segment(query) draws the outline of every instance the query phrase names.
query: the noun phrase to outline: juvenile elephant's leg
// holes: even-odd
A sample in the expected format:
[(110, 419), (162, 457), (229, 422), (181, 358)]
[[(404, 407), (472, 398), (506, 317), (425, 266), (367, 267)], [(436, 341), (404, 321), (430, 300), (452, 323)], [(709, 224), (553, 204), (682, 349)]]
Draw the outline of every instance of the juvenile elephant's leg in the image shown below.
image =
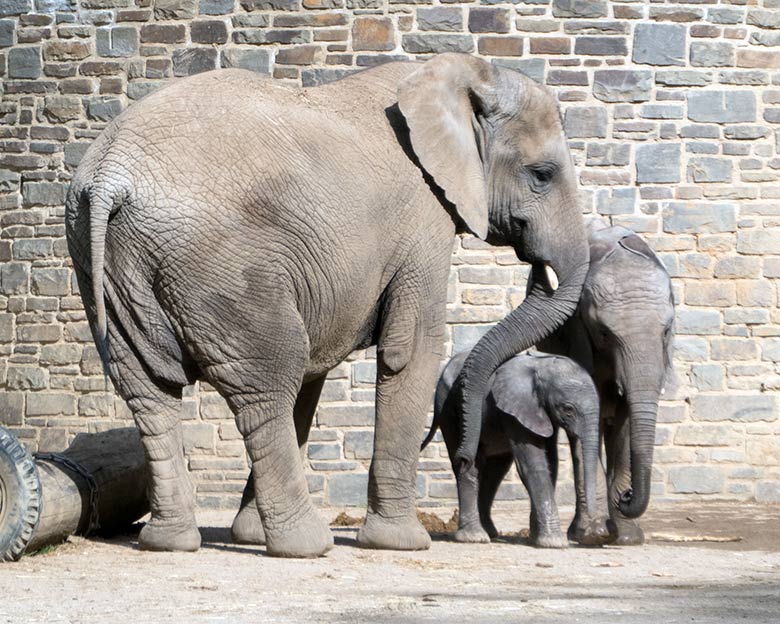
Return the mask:
[(376, 419), (373, 456), (369, 474), (367, 519), (356, 538), (361, 547), (400, 550), (420, 550), (430, 548), (430, 536), (416, 517), (415, 483), (420, 441), (424, 433), (426, 413), (432, 396), (438, 370), (439, 355), (431, 350), (417, 349), (411, 359), (400, 371), (396, 372), (389, 366), (381, 353), (379, 357), (376, 399)]
[(162, 551), (196, 551), (202, 540), (195, 521), (193, 488), (185, 464), (181, 426), (181, 388), (161, 386), (150, 379), (143, 366), (113, 324), (109, 324), (109, 350), (111, 358), (110, 366), (112, 377), (121, 396), (125, 398), (139, 431), (149, 470), (149, 496), (151, 517), (139, 534), (140, 549)]
[(471, 466), (456, 473), (456, 481), (459, 505), (458, 528), (454, 536), (455, 541), (466, 543), (486, 543), (490, 542), (490, 536), (483, 527), (480, 516), (478, 503), (481, 474), (484, 458), (478, 454)]
[(531, 504), (530, 525), (530, 541), (535, 546), (545, 548), (564, 548), (568, 546), (568, 541), (562, 533), (556, 502), (551, 470), (548, 461), (548, 447), (544, 442), (521, 441), (510, 439), (516, 465), (522, 481), (528, 492)]
[(491, 539), (498, 536), (498, 532), (492, 520), (491, 513), (492, 505), (497, 491), (512, 464), (512, 454), (486, 457), (479, 473), (478, 498), (479, 518), (482, 527)]
[[(265, 535), (260, 516), (258, 512), (254, 491), (254, 479), (251, 472), (242, 496), (240, 509), (233, 522), (231, 531), (233, 543), (265, 545)], [(304, 460), (303, 455), (314, 415), (326, 376), (322, 377), (303, 384), (296, 400), (293, 414), (299, 448)]]
[(640, 545), (644, 543), (644, 533), (636, 520), (627, 518), (620, 513), (618, 505), (621, 494), (631, 487), (630, 438), (630, 422), (625, 412), (617, 409), (614, 420), (605, 427), (604, 431), (607, 460), (607, 495), (609, 515), (616, 529), (617, 537), (614, 543), (618, 545)]

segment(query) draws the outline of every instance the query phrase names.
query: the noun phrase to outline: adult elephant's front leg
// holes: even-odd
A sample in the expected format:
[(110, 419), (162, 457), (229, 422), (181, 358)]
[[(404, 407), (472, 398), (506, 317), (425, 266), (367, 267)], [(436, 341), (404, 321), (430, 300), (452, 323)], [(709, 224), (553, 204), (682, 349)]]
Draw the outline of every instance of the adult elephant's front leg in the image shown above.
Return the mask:
[(357, 542), (361, 547), (397, 550), (422, 550), (430, 547), (431, 538), (416, 517), (415, 490), (416, 473), (420, 441), (424, 433), (425, 419), (434, 389), (440, 357), (434, 350), (419, 348), (402, 370), (395, 373), (382, 356), (380, 350), (376, 398), (376, 420), (373, 456), (369, 474), (367, 518), (358, 535)]
[(618, 507), (621, 494), (631, 487), (630, 432), (630, 422), (626, 409), (617, 406), (613, 417), (604, 429), (605, 446), (607, 458), (607, 495), (609, 515), (615, 526), (617, 534), (616, 545), (640, 545), (644, 543), (644, 533), (636, 520), (630, 519), (622, 515)]

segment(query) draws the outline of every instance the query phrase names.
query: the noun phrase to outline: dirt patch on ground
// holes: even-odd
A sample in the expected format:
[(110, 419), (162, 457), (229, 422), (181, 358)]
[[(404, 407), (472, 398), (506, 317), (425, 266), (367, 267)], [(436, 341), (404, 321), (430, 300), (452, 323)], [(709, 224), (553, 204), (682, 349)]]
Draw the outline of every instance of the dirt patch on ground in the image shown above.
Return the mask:
[[(334, 526), (336, 546), (326, 557), (313, 560), (289, 560), (266, 557), (263, 547), (233, 545), (230, 540), (231, 513), (207, 513), (198, 517), (205, 542), (198, 553), (151, 553), (138, 551), (136, 534), (129, 534), (109, 540), (76, 538), (45, 553), (0, 566), (0, 622), (142, 623), (147, 622), (347, 622), (450, 622), (456, 618), (479, 623), (511, 622), (538, 623), (607, 622), (654, 624), (670, 622), (722, 623), (776, 623), (780, 592), (780, 507), (735, 504), (658, 506), (642, 520), (648, 534), (694, 538), (738, 538), (742, 541), (652, 541), (643, 547), (578, 548), (550, 551), (528, 547), (521, 536), (504, 537), (490, 544), (457, 544), (442, 534), (439, 523), (451, 528), (452, 509), (428, 511), (435, 536), (431, 550), (420, 552), (365, 551), (355, 546), (356, 526)], [(527, 509), (513, 505), (496, 513), (496, 523), (505, 534), (520, 533), (527, 524)], [(323, 510), (325, 517), (336, 518), (340, 510)], [(362, 514), (351, 511), (346, 515), (354, 519)]]

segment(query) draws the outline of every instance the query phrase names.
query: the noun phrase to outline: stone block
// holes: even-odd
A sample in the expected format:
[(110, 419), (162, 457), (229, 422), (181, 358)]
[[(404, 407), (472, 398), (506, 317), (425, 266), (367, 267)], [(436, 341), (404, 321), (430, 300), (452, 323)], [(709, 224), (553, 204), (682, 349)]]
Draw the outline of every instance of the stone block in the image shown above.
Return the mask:
[(141, 43), (161, 43), (168, 44), (185, 42), (186, 36), (186, 27), (182, 24), (147, 24), (141, 27), (140, 36)]
[(221, 56), (221, 65), (225, 68), (240, 68), (249, 70), (264, 74), (270, 74), (271, 62), (270, 55), (267, 50), (253, 50), (233, 48), (227, 48), (222, 51)]
[(48, 371), (35, 366), (23, 366), (9, 365), (6, 374), (6, 388), (9, 390), (40, 390), (47, 387), (49, 378)]
[(319, 461), (326, 460), (337, 460), (341, 458), (341, 446), (337, 443), (309, 443), (307, 450), (308, 459)]
[(721, 331), (721, 317), (719, 312), (714, 310), (678, 310), (676, 316), (676, 332), (680, 334), (699, 335), (720, 335)]
[(573, 106), (566, 109), (564, 117), (564, 131), (567, 138), (605, 138), (607, 135), (607, 110), (602, 106)]
[(727, 307), (736, 304), (736, 287), (732, 282), (720, 280), (709, 281), (697, 280), (695, 281), (688, 281), (685, 286), (685, 302), (687, 305), (708, 307)]
[(780, 362), (780, 338), (765, 338), (761, 343), (761, 350), (762, 354), (761, 359), (765, 361)]
[(187, 48), (174, 51), (172, 57), (174, 76), (187, 76), (215, 69), (217, 65), (217, 50), (212, 48)]
[(658, 143), (638, 146), (636, 150), (636, 179), (638, 183), (669, 183), (680, 182), (680, 166), (681, 152), (679, 144)]
[(235, 0), (200, 0), (199, 5), (199, 15), (222, 15), (231, 13), (234, 9), (235, 4)]
[(196, 449), (207, 450), (213, 451), (216, 443), (216, 429), (213, 424), (205, 423), (192, 423), (188, 422), (182, 424), (182, 429), (184, 448), (186, 454)]
[(364, 362), (357, 362), (352, 365), (352, 380), (353, 386), (366, 385), (374, 385), (376, 379), (377, 369), (375, 361), (368, 361)]
[(7, 295), (15, 295), (27, 293), (30, 273), (29, 265), (25, 263), (6, 262), (0, 264), (0, 293)]
[(594, 18), (607, 17), (608, 13), (607, 0), (553, 0), (553, 16), (567, 18)]
[(32, 12), (32, 0), (4, 0), (0, 5), (0, 17), (14, 16), (26, 14)]
[(8, 77), (14, 79), (36, 79), (40, 77), (42, 70), (41, 49), (38, 45), (33, 47), (16, 47), (7, 52)]
[(737, 252), (749, 255), (780, 255), (780, 228), (768, 228), (764, 229), (743, 230), (738, 233), (737, 238)]
[(139, 39), (139, 34), (137, 28), (133, 26), (118, 26), (111, 28), (99, 28), (96, 32), (96, 43), (97, 55), (105, 57), (130, 57), (135, 55), (138, 51)]
[(777, 397), (771, 395), (732, 393), (726, 394), (700, 394), (692, 397), (691, 402), (693, 419), (697, 421), (712, 421), (755, 422), (761, 421), (772, 422), (777, 420), (780, 408)]
[(221, 396), (216, 394), (201, 394), (200, 403), (200, 414), (202, 419), (209, 420), (233, 420), (234, 417), (227, 404)]
[(574, 51), (575, 55), (600, 56), (627, 56), (628, 50), (625, 37), (604, 36), (577, 36), (575, 40), (575, 46)]
[(294, 11), (300, 9), (300, 0), (240, 0), (241, 7), (248, 11), (258, 10), (265, 11)]
[(597, 99), (607, 102), (641, 102), (651, 100), (652, 84), (652, 72), (644, 70), (596, 70), (594, 76), (593, 93)]
[(352, 28), (353, 51), (389, 51), (394, 49), (396, 45), (395, 38), (395, 29), (392, 20), (386, 17), (360, 16), (355, 18)]
[(352, 68), (314, 68), (310, 69), (306, 69), (301, 72), (301, 79), (303, 87), (311, 87), (329, 83), (354, 73), (359, 70)]
[(301, 45), (281, 49), (277, 52), (276, 59), (276, 64), (301, 65), (310, 65), (324, 60), (324, 52), (322, 47), (318, 45)]
[(692, 91), (687, 94), (688, 108), (688, 116), (692, 121), (721, 123), (752, 122), (756, 121), (756, 97), (754, 92), (739, 90), (729, 91), (712, 90), (700, 92)]
[(47, 269), (33, 269), (31, 275), (31, 289), (33, 294), (43, 296), (63, 296), (69, 294), (70, 276), (70, 269), (45, 268)]
[[(14, 322), (16, 315), (11, 313), (0, 313), (0, 343), (9, 343), (13, 341), (15, 336)], [(0, 368), (0, 378), (1, 380), (4, 368), (4, 366)]]
[(780, 481), (773, 480), (771, 481), (759, 481), (756, 483), (755, 498), (757, 503), (767, 504), (780, 503)]
[(640, 23), (635, 26), (632, 59), (635, 63), (659, 66), (684, 66), (686, 53), (686, 27), (682, 25), (660, 23), (656, 24)]
[(725, 42), (708, 42), (693, 42), (690, 47), (690, 61), (692, 66), (703, 67), (727, 67), (734, 66), (735, 62), (735, 52), (733, 44)]
[(228, 36), (227, 26), (225, 22), (221, 20), (197, 20), (190, 23), (190, 30), (191, 38), (193, 43), (210, 44), (219, 44), (227, 42)]
[(17, 239), (13, 245), (13, 258), (19, 260), (36, 260), (46, 258), (51, 255), (52, 249), (52, 241), (49, 239)]
[(773, 10), (767, 10), (751, 9), (748, 13), (746, 21), (748, 25), (754, 25), (761, 28), (774, 29), (780, 29), (780, 12)]
[(746, 447), (747, 461), (753, 466), (780, 466), (780, 447), (777, 440), (774, 436), (754, 436), (746, 440)]
[(732, 177), (732, 163), (729, 159), (700, 157), (690, 159), (687, 174), (689, 182), (694, 182), (698, 183), (707, 182), (730, 182)]
[(184, 20), (193, 18), (196, 13), (198, 5), (198, 0), (154, 0), (154, 15), (157, 20)]
[(683, 466), (679, 467), (674, 467), (669, 470), (669, 478), (672, 489), (676, 493), (699, 494), (714, 494), (721, 493), (725, 486), (725, 477), (723, 471), (718, 468), (710, 466)]
[(716, 364), (694, 364), (691, 368), (691, 381), (695, 388), (701, 392), (712, 391), (719, 391), (723, 389), (724, 381), (724, 375), (723, 366)]
[(67, 416), (76, 414), (76, 399), (74, 395), (62, 393), (34, 393), (28, 393), (27, 400), (26, 416), (30, 417), (37, 416)]
[(596, 208), (598, 213), (602, 215), (625, 214), (632, 214), (636, 205), (636, 188), (631, 187), (627, 188), (599, 189), (596, 194)]
[(84, 349), (81, 344), (66, 343), (62, 344), (49, 344), (41, 346), (41, 354), (40, 359), (41, 363), (45, 365), (66, 366), (78, 363), (81, 361)]
[(319, 423), (323, 426), (331, 426), (335, 427), (344, 426), (370, 426), (374, 424), (375, 410), (373, 406), (367, 405), (351, 405), (330, 404), (320, 406), (318, 410), (318, 417)]
[(674, 438), (674, 445), (693, 446), (728, 446), (733, 444), (735, 431), (732, 426), (726, 425), (711, 425), (689, 424), (683, 424), (677, 427)]
[(468, 26), (470, 32), (479, 33), (508, 33), (510, 29), (510, 9), (491, 7), (473, 7), (469, 9)]
[(736, 231), (736, 206), (730, 203), (678, 202), (671, 202), (665, 205), (663, 213), (663, 231), (675, 234), (683, 233), (702, 234), (707, 234)]
[(614, 166), (621, 167), (629, 164), (630, 156), (630, 145), (622, 143), (588, 143), (586, 150), (586, 166)]
[(348, 431), (344, 433), (344, 450), (345, 458), (350, 459), (371, 459), (373, 451), (374, 431)]
[(414, 33), (402, 35), (402, 41), (403, 49), (407, 52), (415, 54), (430, 54), (446, 52), (472, 52), (474, 48), (473, 40), (471, 36), (467, 35), (445, 34), (427, 34)]
[(342, 507), (357, 506), (364, 506), (367, 501), (368, 473), (346, 473), (344, 474), (332, 474), (328, 480), (328, 495), (327, 499), (329, 505)]
[(88, 118), (93, 120), (107, 122), (111, 120), (122, 112), (123, 108), (122, 100), (115, 98), (97, 98), (89, 100), (87, 108), (87, 114)]
[(66, 428), (52, 427), (41, 428), (38, 449), (39, 452), (61, 452), (67, 448), (68, 434)]
[(67, 185), (63, 183), (51, 182), (24, 182), (22, 189), (22, 198), (24, 207), (37, 206), (63, 206), (67, 190)]
[(419, 30), (428, 31), (439, 31), (460, 32), (463, 28), (463, 13), (460, 7), (453, 7), (438, 6), (430, 8), (419, 8), (417, 11), (417, 22)]
[(24, 398), (25, 394), (21, 392), (11, 392), (5, 391), (0, 394), (0, 425), (7, 426), (22, 426), (24, 418)]
[(46, 96), (44, 102), (44, 115), (51, 123), (62, 123), (80, 118), (82, 110), (81, 99), (74, 96), (64, 96), (54, 95), (52, 96)]
[(683, 107), (679, 105), (659, 104), (646, 104), (641, 107), (640, 112), (640, 117), (647, 119), (656, 119), (663, 120), (682, 119), (684, 115)]
[(523, 38), (519, 37), (510, 37), (484, 36), (479, 38), (478, 45), (478, 51), (480, 55), (489, 56), (522, 56), (523, 52)]
[(15, 24), (13, 20), (4, 20), (0, 20), (0, 47), (9, 47), (14, 45), (14, 38)]
[(489, 325), (456, 325), (452, 327), (452, 338), (453, 346), (452, 353), (454, 354), (471, 349), (479, 340), (492, 327)]

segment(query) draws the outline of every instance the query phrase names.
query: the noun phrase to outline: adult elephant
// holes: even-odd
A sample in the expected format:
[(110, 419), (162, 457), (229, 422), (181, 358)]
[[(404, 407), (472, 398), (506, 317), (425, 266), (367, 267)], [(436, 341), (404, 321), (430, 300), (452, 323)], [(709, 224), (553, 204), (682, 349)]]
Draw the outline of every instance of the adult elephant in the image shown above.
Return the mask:
[[(588, 249), (576, 198), (575, 176), (555, 101), (549, 92), (521, 75), (466, 55), (444, 54), (422, 64), (393, 62), (318, 88), (293, 88), (240, 69), (210, 72), (182, 80), (147, 97), (115, 119), (87, 151), (70, 187), (65, 211), (69, 246), (96, 343), (118, 392), (126, 400), (140, 430), (151, 469), (152, 518), (138, 537), (142, 549), (195, 550), (200, 544), (183, 456), (178, 412), (182, 387), (203, 377), (225, 397), (246, 442), (268, 553), (281, 556), (317, 556), (331, 548), (332, 536), (310, 502), (298, 445), (306, 439), (325, 375), (353, 350), (377, 344), (376, 439), (369, 477), (368, 513), (357, 542), (370, 548), (427, 549), (430, 539), (416, 518), (413, 487), (419, 445), (443, 350), (446, 290), (454, 233), (467, 229), (492, 243), (513, 245), (521, 259), (533, 263), (539, 287), (486, 337), (472, 364), (489, 376), (504, 356), (526, 348), (561, 324), (575, 309), (587, 267)], [(466, 388), (482, 401), (486, 379), (469, 378)]]
[(590, 235), (591, 265), (587, 275), (577, 313), (540, 345), (543, 350), (569, 356), (591, 372), (599, 393), (601, 417), (607, 460), (607, 499), (610, 516), (616, 526), (616, 544), (627, 545), (644, 543), (644, 534), (635, 519), (645, 512), (650, 496), (652, 463), (658, 402), (665, 385), (672, 374), (674, 307), (671, 280), (661, 261), (641, 238), (632, 231), (622, 227), (595, 227)]

